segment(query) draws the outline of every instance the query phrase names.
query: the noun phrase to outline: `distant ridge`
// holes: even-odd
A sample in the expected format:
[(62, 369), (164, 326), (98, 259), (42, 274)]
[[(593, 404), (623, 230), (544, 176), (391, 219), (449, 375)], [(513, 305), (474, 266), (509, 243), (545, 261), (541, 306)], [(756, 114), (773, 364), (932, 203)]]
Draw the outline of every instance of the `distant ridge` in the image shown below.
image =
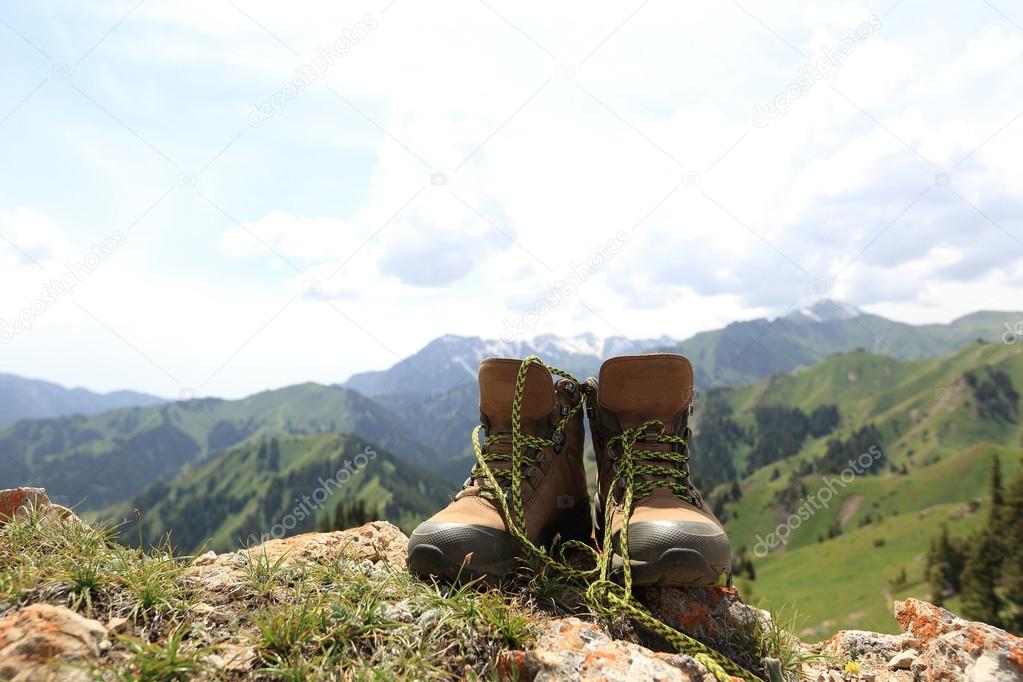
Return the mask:
[(614, 355), (661, 351), (683, 353), (693, 362), (698, 386), (739, 385), (756, 382), (772, 374), (810, 366), (832, 354), (862, 348), (875, 353), (903, 359), (921, 359), (952, 353), (978, 338), (994, 342), (1000, 340), (1006, 324), (1023, 318), (1023, 312), (979, 311), (945, 324), (913, 325), (867, 313), (847, 303), (825, 298), (773, 320), (763, 318), (736, 322), (721, 329), (699, 333), (681, 342), (670, 337), (632, 340), (621, 336), (601, 337), (589, 333), (567, 338), (546, 333), (529, 340), (504, 341), (453, 335), (439, 336), (417, 352), (386, 369), (355, 374), (342, 385), (372, 397), (403, 395), (429, 396), (432, 392), (451, 392), (467, 382), (473, 383), (478, 362), (485, 357), (523, 357), (535, 352), (547, 361), (582, 378), (596, 374), (603, 360)]
[(98, 393), (82, 388), (69, 389), (57, 384), (34, 379), (29, 379), (10, 374), (0, 373), (0, 427), (22, 419), (31, 418), (35, 419), (65, 416), (75, 414), (91, 415), (113, 409), (149, 406), (165, 402), (163, 398), (132, 391), (118, 391), (107, 393)]
[(355, 374), (342, 385), (372, 397), (383, 395), (402, 394), (429, 395), (433, 392), (453, 390), (465, 382), (474, 383), (478, 364), (483, 359), (489, 357), (507, 357), (520, 358), (535, 353), (548, 362), (583, 378), (596, 373), (603, 359), (612, 355), (638, 353), (675, 342), (668, 336), (653, 339), (631, 340), (621, 336), (601, 337), (588, 333), (573, 337), (561, 337), (549, 334), (522, 341), (487, 340), (477, 337), (445, 335), (433, 340), (415, 354), (397, 363), (389, 369)]
[(852, 305), (831, 299), (824, 298), (811, 305), (788, 313), (784, 318), (798, 320), (807, 319), (817, 322), (826, 322), (838, 320), (846, 320), (866, 314)]
[(735, 322), (719, 330), (703, 332), (665, 349), (687, 355), (695, 367), (697, 384), (702, 387), (743, 385), (758, 381), (772, 374), (812, 366), (833, 354), (861, 348), (877, 354), (905, 360), (917, 360), (954, 353), (976, 339), (999, 343), (1007, 322), (1023, 319), (1023, 312), (978, 312), (957, 319), (947, 324), (910, 325), (865, 312), (848, 304), (824, 298), (814, 304), (773, 320), (763, 319)]

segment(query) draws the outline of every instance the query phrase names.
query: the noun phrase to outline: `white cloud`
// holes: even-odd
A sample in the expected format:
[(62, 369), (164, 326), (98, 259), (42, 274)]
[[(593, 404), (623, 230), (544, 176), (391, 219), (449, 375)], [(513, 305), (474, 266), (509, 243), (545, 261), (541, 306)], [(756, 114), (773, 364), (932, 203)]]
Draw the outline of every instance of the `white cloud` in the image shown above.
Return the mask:
[[(446, 10), (413, 2), (348, 4), (251, 2), (217, 3), (145, 3), (75, 71), (76, 82), (131, 128), (131, 132), (68, 89), (62, 106), (36, 109), (30, 100), (11, 122), (69, 141), (43, 168), (0, 176), (15, 191), (34, 192), (53, 167), (81, 170), (62, 181), (59, 211), (31, 202), (59, 219), (72, 240), (41, 216), (21, 215), (0, 203), (0, 231), (27, 250), (75, 255), (90, 233), (129, 224), (185, 170), (199, 173), (199, 194), (182, 188), (147, 217), (123, 255), (81, 289), (82, 302), (182, 382), (199, 382), (238, 352), (204, 391), (232, 394), (306, 378), (340, 380), (349, 372), (387, 363), (445, 332), (499, 336), (503, 320), (527, 307), (577, 260), (622, 229), (632, 242), (542, 322), (539, 332), (683, 336), (739, 318), (780, 313), (806, 293), (809, 280), (836, 276), (834, 294), (908, 320), (947, 319), (979, 306), (958, 291), (1004, 302), (1022, 255), (1003, 229), (1023, 240), (1018, 208), (1023, 120), (1015, 122), (1023, 40), (999, 18), (931, 7), (922, 23), (909, 2), (880, 17), (880, 28), (763, 129), (752, 126), (754, 107), (783, 93), (805, 67), (872, 15), (860, 3), (744, 3), (753, 18), (730, 3), (693, 8), (650, 2), (616, 30), (632, 9), (615, 3), (501, 4), (464, 3)], [(379, 26), (257, 129), (248, 126), (249, 105), (270, 98), (324, 47), (370, 13)], [(70, 306), (35, 338), (56, 348), (65, 317), (93, 352), (109, 360), (124, 351), (115, 338)], [(69, 38), (84, 50), (131, 6), (91, 6), (87, 31)], [(9, 361), (29, 375), (54, 371), (20, 345)], [(168, 394), (161, 371), (128, 350), (146, 386)], [(268, 319), (316, 281), (332, 305), (304, 295), (267, 325)], [(934, 180), (941, 173), (998, 228)], [(23, 262), (0, 242), (0, 260), (27, 273)], [(80, 367), (76, 380), (97, 385), (103, 374)], [(168, 153), (179, 169), (158, 158), (136, 134)], [(928, 186), (928, 193), (899, 219), (900, 213)]]
[(49, 216), (25, 207), (16, 207), (12, 213), (0, 214), (0, 232), (5, 238), (0, 243), (0, 257), (5, 269), (35, 267), (57, 264), (74, 255), (74, 249), (68, 237)]
[(1011, 29), (998, 26), (991, 26), (986, 29), (981, 37), (970, 41), (965, 52), (951, 63), (942, 66), (935, 76), (939, 86), (953, 90), (973, 85), (972, 81), (1003, 69), (1016, 62), (1023, 53), (1023, 37)]

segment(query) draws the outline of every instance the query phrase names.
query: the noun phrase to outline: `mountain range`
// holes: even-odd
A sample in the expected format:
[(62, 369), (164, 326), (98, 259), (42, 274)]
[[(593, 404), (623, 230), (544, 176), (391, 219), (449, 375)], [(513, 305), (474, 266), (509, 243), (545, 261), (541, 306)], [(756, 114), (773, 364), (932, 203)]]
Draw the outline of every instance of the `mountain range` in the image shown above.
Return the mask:
[(165, 401), (161, 398), (133, 391), (118, 391), (107, 393), (98, 393), (82, 388), (68, 388), (49, 382), (0, 373), (0, 428), (21, 419), (37, 419), (76, 414), (93, 414), (118, 408), (155, 405)]
[(481, 338), (447, 335), (437, 338), (413, 355), (400, 361), (389, 369), (355, 374), (343, 385), (368, 396), (391, 395), (428, 395), (456, 391), (462, 384), (474, 382), (479, 361), (489, 357), (505, 357), (522, 358), (532, 354), (537, 354), (553, 365), (584, 378), (599, 367), (601, 359), (615, 355), (640, 353), (674, 342), (669, 336), (655, 339), (633, 340), (622, 337), (603, 338), (588, 333), (569, 338), (543, 334), (528, 341), (485, 340)]
[(433, 396), (455, 393), (464, 383), (473, 383), (478, 362), (487, 357), (524, 357), (533, 353), (581, 378), (596, 375), (603, 360), (614, 355), (639, 353), (657, 350), (682, 353), (693, 362), (698, 387), (750, 384), (777, 372), (788, 372), (815, 364), (831, 354), (862, 348), (878, 354), (910, 360), (948, 354), (977, 338), (997, 342), (1005, 329), (1004, 324), (1023, 318), (1023, 313), (979, 311), (945, 324), (912, 325), (869, 314), (847, 304), (823, 298), (812, 305), (771, 320), (763, 318), (732, 323), (721, 329), (701, 332), (681, 342), (666, 336), (654, 339), (630, 340), (623, 337), (601, 338), (589, 333), (570, 338), (542, 335), (530, 340), (508, 341), (449, 335), (436, 338), (416, 353), (385, 370), (354, 374), (344, 385), (368, 396)]
[(211, 398), (169, 403), (152, 407), (119, 409), (92, 416), (77, 415), (41, 420), (23, 420), (0, 430), (0, 482), (18, 482), (47, 488), (56, 499), (75, 505), (82, 511), (90, 511), (131, 498), (155, 483), (168, 481), (234, 445), (270, 436), (334, 433), (357, 434), (411, 462), (430, 464), (440, 457), (427, 445), (408, 436), (400, 427), (401, 419), (378, 403), (346, 388), (308, 383), (263, 393), (232, 401)]
[(947, 324), (910, 325), (863, 312), (851, 306), (824, 298), (812, 306), (791, 312), (774, 320), (758, 319), (733, 323), (719, 330), (700, 333), (682, 342), (662, 349), (686, 355), (693, 362), (698, 387), (750, 384), (777, 372), (789, 372), (815, 364), (832, 354), (862, 348), (877, 354), (908, 360), (934, 357), (954, 352), (970, 341), (978, 339), (995, 342), (1000, 340), (1007, 324), (1023, 318), (1023, 313), (981, 311), (961, 317)]

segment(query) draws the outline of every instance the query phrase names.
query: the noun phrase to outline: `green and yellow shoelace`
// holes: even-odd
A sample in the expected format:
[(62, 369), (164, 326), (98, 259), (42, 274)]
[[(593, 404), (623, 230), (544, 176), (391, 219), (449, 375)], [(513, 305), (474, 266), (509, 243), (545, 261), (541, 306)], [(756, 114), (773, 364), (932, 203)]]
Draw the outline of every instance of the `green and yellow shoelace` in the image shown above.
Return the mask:
[[(528, 368), (533, 362), (543, 366), (554, 375), (574, 381), (581, 390), (584, 385), (567, 372), (547, 365), (535, 354), (522, 361), (517, 377), (512, 406), (511, 453), (488, 453), (487, 449), (500, 442), (502, 436), (492, 435), (480, 442), (481, 425), (473, 430), (473, 444), (477, 463), (469, 477), (474, 480), (481, 475), (491, 484), (480, 493), (499, 504), (510, 531), (520, 542), (526, 553), (546, 567), (566, 577), (586, 584), (586, 601), (595, 613), (606, 618), (624, 615), (662, 636), (680, 652), (699, 660), (720, 682), (728, 682), (732, 676), (759, 682), (760, 678), (712, 648), (658, 620), (632, 594), (632, 581), (627, 540), (627, 524), (623, 524), (619, 548), (623, 563), (623, 579), (621, 585), (611, 579), (612, 535), (610, 528), (613, 505), (605, 505), (605, 531), (602, 552), (598, 553), (588, 544), (575, 540), (562, 543), (558, 558), (532, 543), (526, 532), (521, 488), (525, 470), (537, 463), (525, 450), (541, 451), (556, 444), (554, 440), (522, 433), (521, 408)], [(625, 430), (611, 439), (609, 445), (620, 444), (621, 450), (611, 487), (624, 486), (623, 501), (625, 518), (629, 518), (636, 500), (641, 499), (657, 487), (667, 487), (682, 498), (695, 502), (695, 494), (686, 474), (681, 481), (676, 480), (680, 471), (668, 465), (650, 463), (651, 460), (684, 464), (688, 459), (686, 453), (637, 451), (634, 446), (654, 433), (655, 442), (684, 445), (686, 441), (682, 437), (664, 433), (665, 427), (660, 421), (652, 420), (636, 428)], [(587, 570), (576, 569), (565, 560), (565, 552), (572, 547), (590, 553), (595, 561), (595, 568)], [(553, 431), (556, 438), (589, 397), (584, 390), (581, 400), (559, 422)], [(490, 466), (498, 462), (510, 462), (510, 467), (494, 469)]]

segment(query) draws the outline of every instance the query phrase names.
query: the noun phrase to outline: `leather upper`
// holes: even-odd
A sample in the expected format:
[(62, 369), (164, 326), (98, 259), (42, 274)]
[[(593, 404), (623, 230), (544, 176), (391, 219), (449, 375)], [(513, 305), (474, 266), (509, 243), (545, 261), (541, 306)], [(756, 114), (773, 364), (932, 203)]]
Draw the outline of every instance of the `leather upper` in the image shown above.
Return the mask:
[[(524, 474), (522, 490), (527, 534), (534, 538), (548, 527), (565, 508), (590, 504), (582, 458), (584, 433), (581, 409), (566, 425), (561, 446), (557, 448), (549, 447), (533, 455), (540, 461)], [(523, 433), (549, 439), (562, 414), (581, 400), (581, 389), (572, 382), (562, 379), (555, 383), (549, 371), (540, 364), (532, 363), (527, 370), (522, 406)], [(485, 419), (487, 434), (507, 435), (502, 442), (491, 448), (490, 452), (511, 453), (512, 407), (516, 380), (522, 360), (494, 358), (481, 361), (479, 372), (481, 418)], [(465, 523), (507, 530), (507, 525), (497, 504), (482, 496), (480, 485), (471, 485), (461, 490), (453, 502), (429, 519), (428, 523)], [(507, 468), (508, 463), (495, 463), (492, 468)]]
[[(687, 433), (688, 412), (693, 398), (693, 369), (687, 358), (676, 354), (661, 353), (611, 358), (602, 365), (597, 386), (596, 405), (591, 414), (591, 424), (598, 467), (598, 493), (603, 504), (612, 504), (611, 532), (616, 534), (625, 521), (621, 502), (609, 488), (614, 475), (613, 456), (608, 445), (609, 439), (626, 429), (635, 428), (651, 420), (660, 420), (665, 426), (664, 433), (681, 436)], [(665, 488), (655, 488), (648, 496), (635, 500), (629, 523), (645, 521), (691, 521), (712, 524), (720, 528), (720, 523), (707, 505), (690, 503)], [(641, 441), (636, 444), (636, 449), (659, 452), (672, 450), (672, 444)]]

